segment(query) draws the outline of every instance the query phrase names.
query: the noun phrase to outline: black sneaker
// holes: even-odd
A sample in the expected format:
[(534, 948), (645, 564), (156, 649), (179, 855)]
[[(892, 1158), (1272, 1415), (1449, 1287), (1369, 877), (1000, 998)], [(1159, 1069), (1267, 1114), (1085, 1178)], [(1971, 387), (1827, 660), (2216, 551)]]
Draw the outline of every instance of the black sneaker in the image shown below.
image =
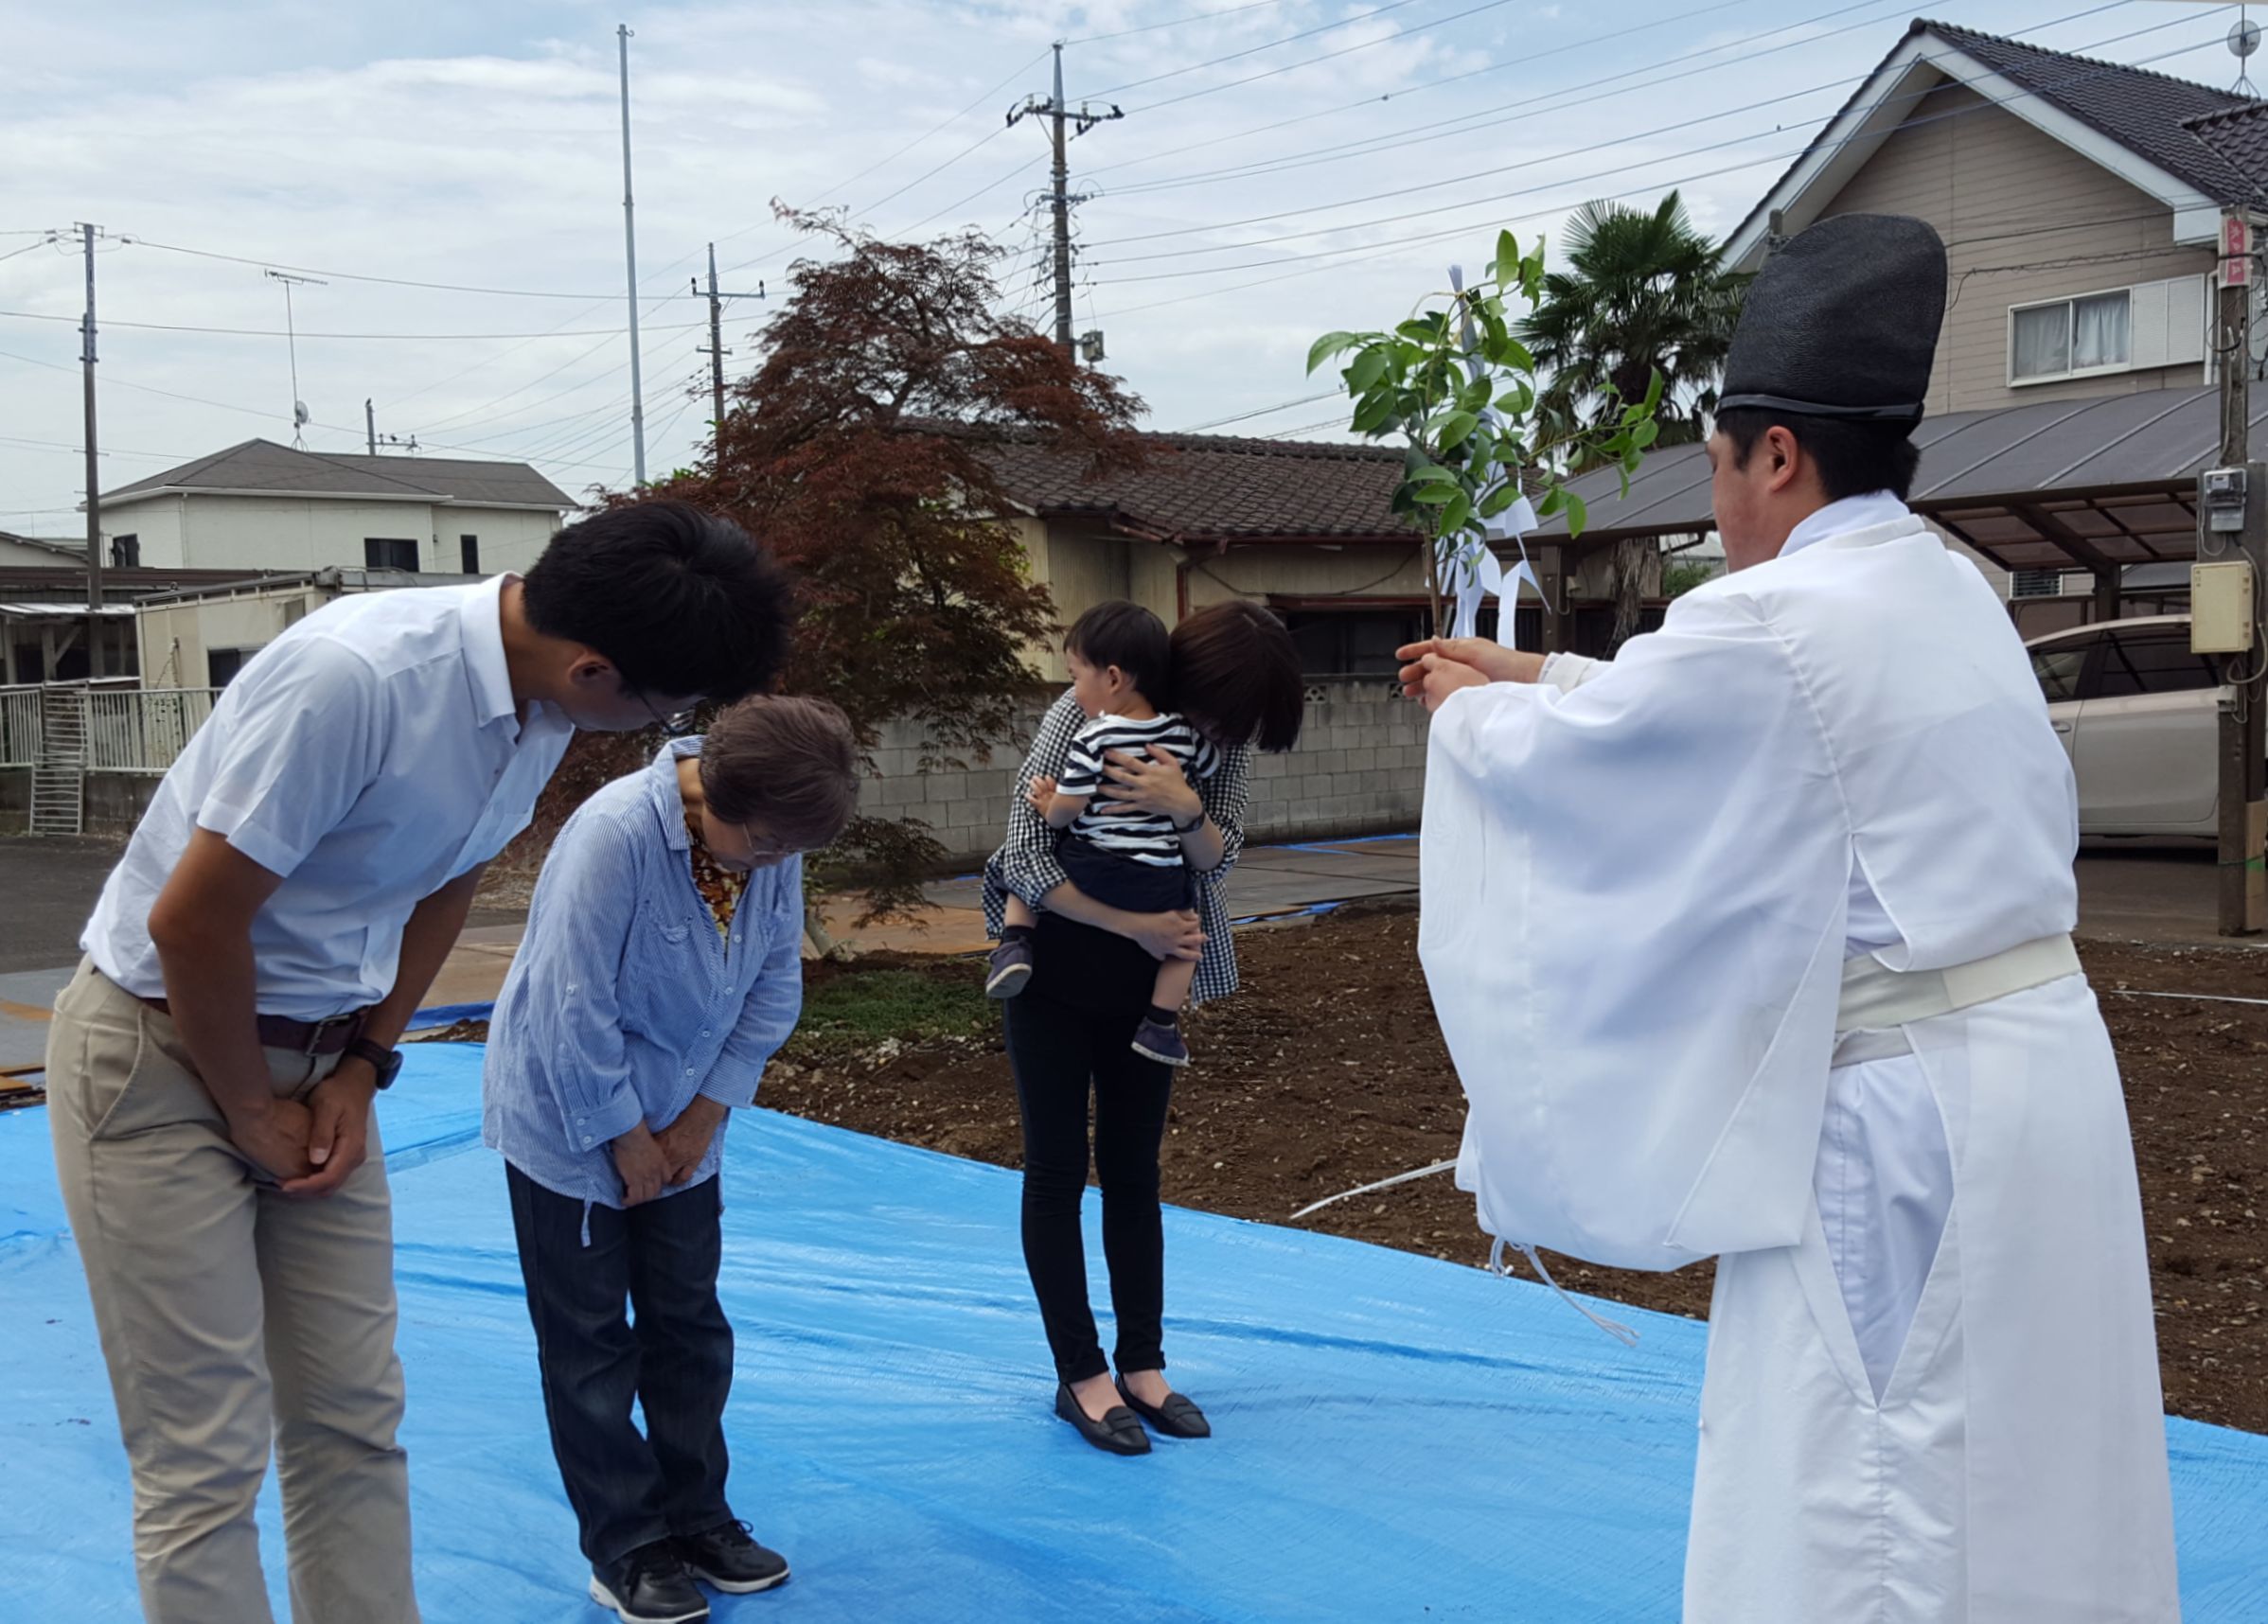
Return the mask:
[(680, 1536), (674, 1542), (677, 1555), (695, 1577), (725, 1594), (751, 1594), (768, 1590), (785, 1581), (790, 1576), (787, 1559), (753, 1539), (745, 1523), (730, 1522), (697, 1536)]
[(1177, 1068), (1190, 1065), (1190, 1053), (1178, 1027), (1145, 1018), (1138, 1028), (1131, 1043), (1134, 1051), (1150, 1060)]
[(1015, 997), (1022, 991), (1034, 969), (1033, 950), (1027, 939), (1003, 939), (989, 955), (985, 994), (989, 998), (1005, 999)]
[(670, 1543), (665, 1541), (647, 1545), (594, 1571), (588, 1590), (593, 1600), (615, 1613), (624, 1624), (690, 1624), (710, 1618), (710, 1607)]

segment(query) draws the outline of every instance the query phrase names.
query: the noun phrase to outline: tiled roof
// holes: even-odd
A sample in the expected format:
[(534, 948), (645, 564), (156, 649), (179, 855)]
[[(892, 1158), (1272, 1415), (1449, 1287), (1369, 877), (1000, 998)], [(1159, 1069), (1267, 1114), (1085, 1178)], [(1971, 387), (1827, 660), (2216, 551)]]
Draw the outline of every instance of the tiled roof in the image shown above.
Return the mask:
[(576, 503), (526, 463), (305, 451), (257, 438), (103, 494), (105, 503), (163, 489), (248, 490), (290, 494), (444, 498), (466, 503), (570, 509)]
[(1311, 538), (1409, 541), (1415, 529), (1390, 509), (1391, 499), (1402, 477), (1402, 453), (1391, 448), (1189, 434), (1143, 434), (1150, 448), (1147, 467), (1136, 471), (1087, 481), (1083, 455), (1022, 442), (1001, 443), (987, 451), (1011, 495), (1042, 514), (1095, 514), (1140, 534), (1187, 541)]
[(2183, 127), (2186, 120), (2244, 106), (2246, 97), (2145, 69), (2060, 52), (1933, 20), (1919, 19), (1909, 31), (1931, 33), (2046, 102), (2102, 133), (2219, 203), (2251, 195), (2250, 180)]
[(2183, 128), (2250, 183), (2250, 196), (2268, 197), (2268, 102), (2255, 101), (2224, 111), (2187, 119)]

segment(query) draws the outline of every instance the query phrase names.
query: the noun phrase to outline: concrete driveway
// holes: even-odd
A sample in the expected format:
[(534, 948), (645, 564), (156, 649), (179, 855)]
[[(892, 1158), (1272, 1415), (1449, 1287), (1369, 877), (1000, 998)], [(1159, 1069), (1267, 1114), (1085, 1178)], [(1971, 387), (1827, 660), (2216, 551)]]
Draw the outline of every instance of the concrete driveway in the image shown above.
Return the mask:
[[(0, 838), (0, 1068), (42, 1060), (48, 1008), (78, 959), (77, 939), (117, 851), (104, 841)], [(2217, 865), (2212, 848), (2199, 841), (2088, 841), (2078, 862), (2082, 935), (2167, 944), (2215, 944)], [(1242, 921), (1296, 914), (1331, 903), (1414, 895), (1418, 883), (1418, 837), (1407, 835), (1248, 848), (1230, 884), (1231, 912)], [(880, 927), (852, 933), (861, 948), (967, 954), (984, 947), (980, 883), (973, 875), (928, 887), (929, 910), (919, 924)], [(520, 921), (510, 913), (478, 912), (428, 997), (432, 1006), (492, 1001), (519, 942)], [(833, 922), (846, 926), (846, 909)]]

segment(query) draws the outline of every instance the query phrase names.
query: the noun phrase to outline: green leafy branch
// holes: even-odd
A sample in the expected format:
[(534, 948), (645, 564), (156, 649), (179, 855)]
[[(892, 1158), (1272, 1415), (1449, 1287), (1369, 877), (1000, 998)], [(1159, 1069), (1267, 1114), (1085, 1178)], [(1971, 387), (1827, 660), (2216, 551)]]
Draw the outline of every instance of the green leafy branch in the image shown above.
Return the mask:
[(1624, 493), (1638, 462), (1660, 432), (1655, 418), (1665, 382), (1657, 370), (1643, 398), (1618, 406), (1610, 398), (1591, 422), (1554, 433), (1538, 408), (1537, 362), (1505, 314), (1509, 300), (1535, 308), (1545, 279), (1543, 239), (1524, 255), (1513, 233), (1504, 231), (1485, 274), (1467, 288), (1428, 295), (1410, 317), (1390, 331), (1327, 333), (1311, 346), (1308, 373), (1338, 357), (1352, 405), (1351, 431), (1378, 439), (1399, 434), (1405, 442), (1404, 475), (1393, 495), (1392, 510), (1409, 517), (1428, 538), (1426, 574), (1433, 626), (1438, 632), (1452, 564), (1472, 562), (1487, 544), (1487, 524), (1529, 494), (1540, 519), (1565, 512), (1570, 536), (1579, 536), (1588, 522), (1586, 505), (1566, 485), (1575, 470), (1617, 467)]

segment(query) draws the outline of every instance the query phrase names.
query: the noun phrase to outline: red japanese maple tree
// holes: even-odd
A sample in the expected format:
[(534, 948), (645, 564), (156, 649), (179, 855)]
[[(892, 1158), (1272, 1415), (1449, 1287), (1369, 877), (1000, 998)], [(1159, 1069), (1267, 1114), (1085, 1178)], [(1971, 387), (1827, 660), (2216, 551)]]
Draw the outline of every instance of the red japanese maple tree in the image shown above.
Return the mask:
[[(780, 218), (834, 248), (831, 257), (800, 259), (789, 271), (790, 298), (761, 331), (762, 364), (732, 387), (708, 456), (649, 488), (727, 515), (771, 545), (798, 574), (803, 602), (783, 690), (825, 697), (842, 706), (869, 749), (894, 718), (917, 726), (928, 766), (956, 766), (1010, 739), (1017, 705), (1037, 680), (1025, 653), (1056, 633), (1055, 611), (1007, 520), (1018, 510), (985, 448), (1013, 437), (1081, 453), (1095, 475), (1139, 465), (1143, 444), (1131, 428), (1143, 406), (1113, 379), (1087, 368), (1024, 323), (1002, 313), (992, 272), (1005, 251), (974, 231), (919, 243), (886, 242), (846, 226), (836, 215), (774, 207)], [(923, 820), (866, 813), (821, 861), (814, 882), (857, 882), (873, 914), (904, 907), (945, 853)]]

